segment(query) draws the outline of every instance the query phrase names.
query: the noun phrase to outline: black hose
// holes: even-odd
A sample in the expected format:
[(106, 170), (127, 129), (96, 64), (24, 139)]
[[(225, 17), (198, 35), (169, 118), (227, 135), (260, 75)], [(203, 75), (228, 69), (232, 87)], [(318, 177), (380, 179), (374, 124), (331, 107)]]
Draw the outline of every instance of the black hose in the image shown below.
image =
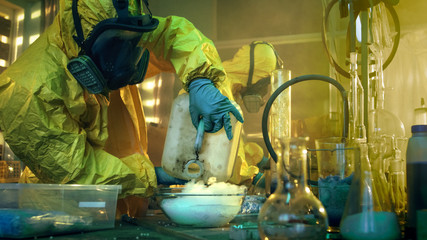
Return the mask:
[(312, 74), (314, 75), (305, 75), (294, 78), (286, 82), (277, 88), (271, 96), (266, 104), (263, 114), (262, 119), (262, 128), (263, 138), (268, 151), (269, 151), (270, 155), (277, 164), (277, 156), (272, 147), (271, 144), (268, 133), (268, 125), (267, 127), (269, 112), (271, 107), (274, 101), (280, 93), (290, 86), (297, 83), (310, 80), (318, 80), (323, 81), (329, 83), (333, 85), (340, 91), (343, 101), (343, 115), (344, 113), (342, 138), (346, 139), (348, 135), (349, 121), (349, 115), (348, 104), (347, 93), (344, 88), (340, 83), (333, 79), (327, 76), (322, 75), (318, 75)]

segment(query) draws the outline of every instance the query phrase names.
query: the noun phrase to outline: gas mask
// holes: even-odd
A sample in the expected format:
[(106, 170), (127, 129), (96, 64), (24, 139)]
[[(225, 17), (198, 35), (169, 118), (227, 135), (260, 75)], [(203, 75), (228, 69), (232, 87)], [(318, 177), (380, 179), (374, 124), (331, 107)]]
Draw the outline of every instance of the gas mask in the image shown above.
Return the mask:
[(242, 99), (246, 109), (249, 113), (257, 113), (261, 107), (265, 104), (264, 97), (265, 96), (266, 96), (268, 92), (268, 88), (270, 84), (270, 77), (268, 77), (260, 80), (255, 84), (251, 84), (250, 85), (248, 81), (248, 86), (244, 92), (242, 94)]
[(248, 80), (246, 89), (241, 93), (243, 102), (247, 111), (250, 113), (257, 113), (260, 109), (265, 103), (264, 98), (269, 91), (270, 81), (270, 76), (263, 78), (259, 80), (253, 85), (252, 82), (254, 71), (254, 50), (257, 44), (266, 44), (272, 48), (275, 54), (276, 60), (276, 68), (283, 68), (283, 62), (276, 51), (272, 45), (266, 42), (262, 41), (253, 41), (250, 46), (250, 64)]
[(157, 19), (153, 18), (148, 8), (147, 0), (143, 1), (150, 14), (148, 15), (129, 16), (128, 9), (128, 0), (112, 0), (117, 13), (118, 17), (104, 20), (95, 25), (88, 38), (84, 39), (82, 27), (78, 13), (77, 4), (78, 0), (73, 0), (72, 10), (74, 23), (77, 34), (74, 38), (81, 49), (78, 57), (71, 60), (67, 65), (69, 71), (79, 83), (91, 93), (96, 94), (101, 93), (106, 95), (109, 90), (114, 90), (127, 85), (139, 84), (143, 81), (147, 68), (150, 54), (148, 50), (143, 48), (138, 45), (143, 33), (152, 31), (157, 28), (159, 23)]

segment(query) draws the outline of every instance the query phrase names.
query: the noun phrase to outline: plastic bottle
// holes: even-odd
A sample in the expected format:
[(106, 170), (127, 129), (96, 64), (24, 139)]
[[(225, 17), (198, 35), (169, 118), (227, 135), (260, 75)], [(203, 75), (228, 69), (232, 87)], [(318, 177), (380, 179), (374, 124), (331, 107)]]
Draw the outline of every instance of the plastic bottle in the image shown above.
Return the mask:
[(415, 235), (417, 224), (417, 212), (427, 209), (427, 143), (427, 125), (413, 125), (411, 129), (412, 135), (408, 142), (406, 157), (407, 163), (406, 165), (407, 169), (407, 184), (408, 206), (407, 226), (406, 231), (409, 237)]

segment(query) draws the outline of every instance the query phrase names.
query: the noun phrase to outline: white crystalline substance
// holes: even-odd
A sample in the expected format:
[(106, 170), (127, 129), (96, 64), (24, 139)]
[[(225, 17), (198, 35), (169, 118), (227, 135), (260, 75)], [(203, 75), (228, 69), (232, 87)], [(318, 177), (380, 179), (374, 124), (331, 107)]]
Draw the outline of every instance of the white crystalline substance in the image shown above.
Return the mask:
[(210, 177), (207, 182), (206, 186), (203, 181), (199, 181), (197, 182), (193, 180), (186, 183), (182, 193), (208, 194), (243, 194), (245, 191), (246, 187), (224, 182), (216, 182), (216, 178), (214, 177)]
[[(241, 203), (243, 196), (237, 196), (234, 194), (244, 194), (246, 187), (223, 182), (213, 183), (208, 186), (204, 185), (203, 181), (197, 182), (191, 181), (186, 184), (182, 193), (187, 193), (201, 195), (199, 196), (184, 196), (176, 198), (164, 199), (161, 204), (162, 209), (170, 219), (176, 223), (183, 225), (188, 225), (198, 227), (220, 227), (230, 222), (239, 211), (241, 207)], [(203, 196), (203, 194), (233, 194), (233, 196)]]

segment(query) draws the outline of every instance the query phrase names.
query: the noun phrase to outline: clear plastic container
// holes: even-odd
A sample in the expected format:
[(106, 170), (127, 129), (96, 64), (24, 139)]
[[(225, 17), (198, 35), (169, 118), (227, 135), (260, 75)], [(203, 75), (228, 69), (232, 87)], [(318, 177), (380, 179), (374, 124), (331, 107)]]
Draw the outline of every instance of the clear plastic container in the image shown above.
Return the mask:
[[(189, 94), (181, 94), (174, 100), (169, 121), (168, 131), (166, 137), (162, 159), (162, 167), (165, 172), (173, 177), (188, 180), (192, 179), (185, 172), (185, 165), (191, 160), (197, 159), (194, 148), (197, 133), (197, 129), (193, 126), (189, 110)], [(215, 133), (205, 133), (202, 146), (199, 155), (199, 160), (203, 165), (203, 171), (200, 176), (195, 179), (206, 181), (211, 177), (216, 177), (217, 182), (225, 182), (231, 177), (234, 164), (237, 153), (242, 125), (232, 114), (230, 114), (233, 131), (233, 138), (231, 141), (228, 139), (224, 128)]]
[(51, 236), (57, 234), (62, 234), (113, 228), (115, 223), (115, 216), (118, 194), (121, 190), (121, 185), (73, 185), (51, 184), (28, 184), (6, 183), (0, 185), (0, 238), (25, 238), (43, 236)]

